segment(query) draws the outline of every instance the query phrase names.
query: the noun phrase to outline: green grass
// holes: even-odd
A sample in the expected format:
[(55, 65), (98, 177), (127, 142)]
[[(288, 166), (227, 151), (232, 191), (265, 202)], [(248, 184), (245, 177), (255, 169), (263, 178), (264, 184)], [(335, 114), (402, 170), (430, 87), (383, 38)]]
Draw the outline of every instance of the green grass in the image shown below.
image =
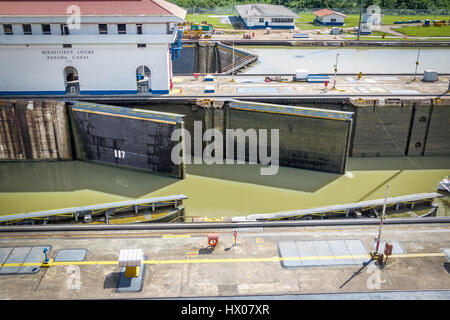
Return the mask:
[(408, 36), (423, 37), (450, 37), (450, 25), (440, 26), (440, 27), (431, 25), (433, 26), (426, 27), (420, 26), (410, 26), (394, 29), (397, 31)]
[(392, 24), (396, 21), (400, 21), (421, 20), (430, 19), (430, 21), (435, 20), (447, 20), (447, 22), (450, 18), (450, 16), (446, 15), (438, 16), (440, 15), (434, 16), (435, 15), (418, 16), (406, 15), (402, 16), (390, 15), (387, 15), (383, 16), (383, 24), (387, 25)]
[(186, 21), (191, 22), (200, 23), (205, 20), (208, 24), (212, 24), (214, 28), (229, 29), (234, 29), (232, 25), (230, 24), (222, 24), (219, 22), (219, 18), (214, 17), (210, 17), (210, 16), (215, 14), (197, 14), (195, 15), (191, 14), (187, 14), (186, 17)]
[[(416, 27), (406, 27), (396, 30), (410, 36), (422, 36), (426, 37), (450, 36), (448, 26), (444, 26), (442, 30), (433, 30), (438, 27), (430, 27), (429, 30), (413, 29), (406, 29), (409, 28), (418, 28)], [(430, 19), (430, 21), (435, 20), (444, 20), (448, 21), (450, 18), (448, 15), (438, 16), (431, 15), (425, 16), (397, 15), (385, 15), (383, 18), (383, 25), (393, 25), (395, 21), (421, 20)], [(209, 17), (214, 14), (187, 14), (185, 19), (189, 22), (201, 23), (202, 21), (206, 21), (214, 26), (214, 28), (227, 29), (234, 29), (233, 25), (219, 23), (219, 19), (214, 17)], [(300, 13), (300, 18), (296, 19), (296, 26), (303, 30), (312, 30), (326, 28), (330, 30), (331, 26), (325, 27), (318, 25), (314, 25), (313, 22), (315, 18), (315, 15), (311, 13)], [(349, 14), (344, 23), (344, 28), (357, 27), (359, 23), (359, 14)], [(373, 35), (382, 35), (382, 32), (374, 31)]]
[[(419, 40), (409, 39), (400, 38), (392, 37), (385, 37), (384, 39), (380, 36), (376, 36), (372, 37), (368, 36), (360, 36), (360, 40), (373, 40), (400, 41), (417, 41)], [(450, 38), (429, 38), (425, 39), (420, 39), (420, 41), (437, 41), (450, 40)], [(358, 38), (355, 36), (351, 37), (347, 37), (343, 39), (345, 40), (355, 40)]]
[[(444, 20), (449, 21), (450, 17), (449, 15), (434, 16), (434, 15), (421, 16), (401, 15), (384, 15), (382, 23), (384, 25), (393, 25), (395, 21), (400, 21), (421, 20), (430, 19), (430, 21), (435, 20)], [(300, 13), (300, 18), (296, 20), (296, 25), (302, 29), (301, 25), (302, 26), (307, 26), (303, 29), (307, 30), (312, 29), (317, 29), (323, 26), (315, 26), (312, 24), (315, 18), (315, 15), (311, 13)], [(344, 28), (351, 27), (355, 27), (359, 25), (359, 14), (348, 14), (344, 21)], [(312, 27), (308, 29), (308, 25)]]

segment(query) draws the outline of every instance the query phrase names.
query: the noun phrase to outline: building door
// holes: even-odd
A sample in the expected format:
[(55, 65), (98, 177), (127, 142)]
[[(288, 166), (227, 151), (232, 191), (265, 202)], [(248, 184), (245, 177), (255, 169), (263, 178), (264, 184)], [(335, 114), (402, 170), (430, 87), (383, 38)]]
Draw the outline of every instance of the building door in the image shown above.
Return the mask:
[(265, 27), (269, 27), (269, 22), (267, 21), (265, 21)]
[(146, 94), (150, 92), (151, 90), (151, 73), (150, 69), (146, 66), (141, 66), (137, 67), (136, 74), (137, 88), (138, 94)]
[(76, 68), (71, 66), (69, 66), (64, 69), (65, 91), (67, 95), (78, 95), (80, 92), (79, 74)]

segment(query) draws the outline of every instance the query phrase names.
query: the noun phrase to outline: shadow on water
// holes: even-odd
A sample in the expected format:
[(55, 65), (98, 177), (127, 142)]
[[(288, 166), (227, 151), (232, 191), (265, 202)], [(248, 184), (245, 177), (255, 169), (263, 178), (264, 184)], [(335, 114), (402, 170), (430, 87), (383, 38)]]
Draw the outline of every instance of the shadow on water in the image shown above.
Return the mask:
[(58, 192), (82, 190), (88, 189), (110, 194), (114, 194), (126, 197), (137, 198), (143, 195), (157, 190), (179, 181), (178, 179), (151, 174), (132, 170), (121, 169), (98, 164), (75, 161), (69, 161), (65, 162), (5, 162), (0, 165), (0, 192)]
[[(90, 190), (132, 198), (137, 198), (182, 181), (178, 179), (133, 170), (121, 169), (98, 164), (75, 161), (67, 161), (63, 162), (3, 162), (0, 166), (0, 193), (41, 192), (63, 192), (83, 190)], [(275, 175), (261, 175), (261, 168), (266, 167), (259, 164), (246, 164), (225, 165), (217, 164), (210, 165), (202, 164), (190, 164), (186, 165), (187, 180), (192, 175), (228, 181), (310, 193), (314, 193), (324, 187), (342, 177), (343, 175), (281, 166)], [(417, 170), (448, 169), (449, 165), (449, 157), (414, 157), (409, 160), (405, 158), (384, 158), (349, 158), (347, 171)]]
[(342, 176), (337, 174), (315, 171), (286, 167), (279, 167), (278, 172), (274, 175), (261, 175), (260, 169), (265, 166), (257, 164), (247, 164), (222, 165), (218, 164), (208, 165), (201, 165), (191, 164), (186, 166), (188, 174), (201, 176), (218, 179), (242, 183), (248, 183), (257, 185), (313, 193)]
[(368, 171), (391, 170), (424, 170), (449, 169), (449, 157), (376, 157), (374, 158), (349, 158), (348, 160), (347, 171)]

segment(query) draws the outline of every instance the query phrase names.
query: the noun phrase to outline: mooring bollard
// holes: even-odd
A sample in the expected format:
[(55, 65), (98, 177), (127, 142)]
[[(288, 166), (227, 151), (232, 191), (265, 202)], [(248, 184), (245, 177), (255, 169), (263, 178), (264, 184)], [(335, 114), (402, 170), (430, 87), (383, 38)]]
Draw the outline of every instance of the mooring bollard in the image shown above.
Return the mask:
[(392, 255), (393, 245), (389, 243), (386, 243), (385, 245), (384, 254), (386, 257), (385, 264), (387, 264), (388, 257), (391, 255)]
[(210, 233), (212, 234), (208, 234), (208, 243), (211, 247), (215, 247), (217, 245), (219, 237), (219, 235), (215, 233)]
[(47, 268), (53, 265), (53, 259), (48, 258), (47, 254), (48, 250), (49, 249), (45, 248), (44, 247), (43, 252), (45, 256), (44, 260), (41, 264), (41, 267)]

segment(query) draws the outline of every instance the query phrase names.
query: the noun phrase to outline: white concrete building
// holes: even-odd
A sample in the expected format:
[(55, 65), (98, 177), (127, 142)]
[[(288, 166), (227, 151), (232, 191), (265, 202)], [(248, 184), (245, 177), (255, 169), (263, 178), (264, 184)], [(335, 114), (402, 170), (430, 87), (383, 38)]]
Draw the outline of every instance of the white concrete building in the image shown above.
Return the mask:
[(186, 11), (164, 0), (65, 1), (32, 0), (34, 1), (2, 1), (0, 7), (0, 95), (31, 95), (124, 94), (168, 94), (172, 84), (172, 56), (180, 51), (171, 49), (176, 44), (178, 32), (178, 24), (184, 21)]
[(247, 5), (236, 5), (235, 8), (241, 20), (248, 29), (263, 29), (269, 27), (273, 29), (295, 29), (295, 21), (299, 16), (283, 6), (279, 5), (255, 4), (249, 4)]
[(316, 15), (315, 22), (316, 22), (322, 25), (331, 26), (340, 26), (344, 25), (344, 20), (347, 16), (338, 12), (328, 9), (322, 9), (314, 12), (312, 13)]

